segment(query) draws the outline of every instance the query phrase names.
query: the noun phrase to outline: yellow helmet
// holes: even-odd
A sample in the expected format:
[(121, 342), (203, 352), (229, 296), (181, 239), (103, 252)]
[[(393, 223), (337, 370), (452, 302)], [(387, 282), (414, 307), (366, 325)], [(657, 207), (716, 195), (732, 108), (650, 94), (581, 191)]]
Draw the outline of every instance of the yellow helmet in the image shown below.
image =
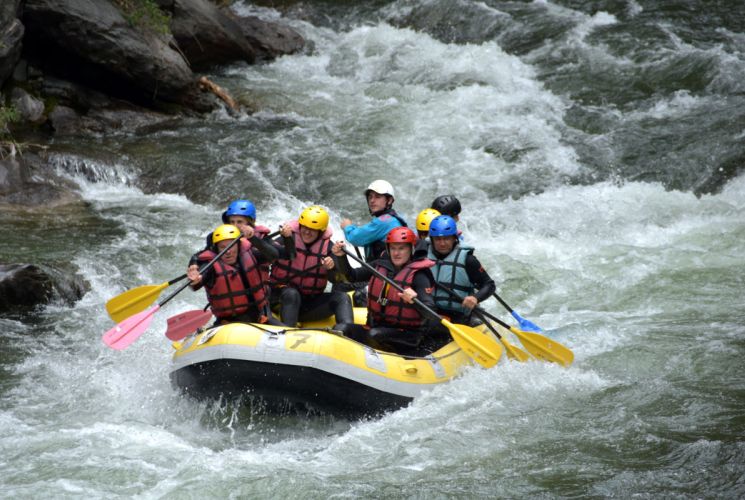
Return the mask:
[(429, 231), (430, 224), (432, 220), (436, 217), (441, 215), (440, 211), (430, 208), (426, 208), (419, 213), (416, 219), (416, 227), (418, 231), (422, 231), (426, 232)]
[(316, 230), (323, 231), (328, 227), (329, 219), (328, 212), (320, 206), (314, 205), (303, 210), (298, 219), (299, 224), (308, 228)]
[(224, 224), (215, 229), (212, 234), (212, 243), (216, 244), (221, 241), (228, 240), (233, 240), (241, 235), (240, 231), (236, 226), (228, 224)]

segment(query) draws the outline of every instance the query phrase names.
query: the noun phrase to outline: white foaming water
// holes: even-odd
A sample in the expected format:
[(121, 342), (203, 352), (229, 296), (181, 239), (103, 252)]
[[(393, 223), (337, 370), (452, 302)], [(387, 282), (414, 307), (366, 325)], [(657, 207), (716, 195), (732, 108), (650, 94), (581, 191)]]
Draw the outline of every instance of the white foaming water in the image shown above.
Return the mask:
[[(561, 143), (559, 131), (564, 110), (561, 100), (541, 88), (531, 67), (504, 53), (495, 43), (461, 46), (443, 44), (422, 33), (381, 24), (357, 28), (339, 34), (303, 26), (318, 41), (313, 55), (284, 58), (269, 66), (233, 69), (229, 72), (257, 95), (264, 107), (280, 115), (292, 108), (291, 117), (303, 126), (286, 135), (287, 142), (273, 145), (278, 154), (266, 155), (269, 170), (279, 161), (294, 163), (296, 157), (312, 160), (329, 145), (317, 142), (320, 136), (333, 144), (334, 154), (342, 161), (323, 164), (323, 175), (338, 180), (342, 189), (333, 198), (341, 206), (359, 206), (359, 188), (377, 176), (388, 178), (403, 194), (397, 197), (397, 206), (412, 216), (444, 189), (454, 190), (467, 199), (507, 191), (501, 186), (510, 182), (522, 183), (527, 177), (537, 186), (576, 174), (581, 169), (572, 150)], [(306, 99), (287, 101), (286, 95), (304, 95)], [(299, 170), (298, 174), (304, 181), (309, 173)]]

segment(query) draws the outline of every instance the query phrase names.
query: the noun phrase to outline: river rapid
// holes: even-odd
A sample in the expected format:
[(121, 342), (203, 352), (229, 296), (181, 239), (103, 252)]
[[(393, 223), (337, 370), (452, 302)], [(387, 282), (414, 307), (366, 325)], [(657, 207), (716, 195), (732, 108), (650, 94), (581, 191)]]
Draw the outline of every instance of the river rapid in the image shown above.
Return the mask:
[[(739, 1), (413, 1), (236, 3), (235, 10), (287, 21), (310, 42), (307, 51), (260, 66), (235, 65), (217, 70), (212, 78), (259, 110), (236, 118), (218, 112), (204, 119), (185, 119), (148, 132), (66, 138), (49, 145), (60, 172), (78, 182), (86, 206), (1, 215), (0, 258), (16, 262), (72, 261), (92, 288), (74, 307), (56, 303), (37, 313), (0, 317), (0, 498), (372, 498), (629, 497), (742, 498), (745, 494), (745, 300), (745, 9)], [(438, 194), (456, 194), (463, 203), (460, 227), (509, 304), (575, 353), (573, 366), (502, 361), (494, 370), (469, 369), (463, 376), (424, 395), (406, 408), (374, 419), (351, 422), (330, 417), (268, 416), (252, 405), (196, 403), (179, 395), (168, 383), (171, 348), (164, 335), (167, 316), (203, 305), (203, 293), (183, 292), (168, 304), (134, 346), (117, 353), (99, 339), (113, 324), (103, 311), (106, 300), (137, 285), (161, 283), (181, 274), (230, 200), (245, 197), (257, 203), (258, 222), (274, 228), (316, 202), (329, 208), (335, 232), (343, 216), (361, 223), (368, 219), (362, 190), (377, 177), (396, 185), (396, 208), (411, 221)], [(493, 300), (483, 306), (508, 321), (509, 315)]]

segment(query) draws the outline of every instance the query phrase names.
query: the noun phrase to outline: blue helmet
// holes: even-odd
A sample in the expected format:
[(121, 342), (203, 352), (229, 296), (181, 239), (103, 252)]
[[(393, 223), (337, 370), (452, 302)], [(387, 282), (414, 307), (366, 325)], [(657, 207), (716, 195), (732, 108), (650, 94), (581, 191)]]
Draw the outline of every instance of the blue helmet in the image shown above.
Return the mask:
[(256, 219), (256, 209), (253, 203), (248, 200), (238, 200), (231, 202), (226, 211), (222, 215), (222, 221), (227, 224), (228, 220), (228, 216), (237, 215), (247, 217), (255, 221)]
[(440, 215), (432, 220), (430, 223), (429, 232), (429, 237), (452, 236), (456, 236), (458, 232), (456, 222), (453, 218), (447, 215)]

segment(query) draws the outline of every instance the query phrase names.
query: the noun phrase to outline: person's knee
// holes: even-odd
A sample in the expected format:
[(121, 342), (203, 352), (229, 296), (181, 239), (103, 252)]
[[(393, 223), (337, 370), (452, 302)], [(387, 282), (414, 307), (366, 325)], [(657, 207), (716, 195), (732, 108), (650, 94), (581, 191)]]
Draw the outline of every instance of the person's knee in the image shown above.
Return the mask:
[(337, 323), (354, 323), (354, 318), (351, 299), (347, 293), (341, 292), (331, 292), (329, 303), (334, 314)]
[(331, 292), (330, 303), (334, 308), (347, 307), (352, 308), (352, 303), (350, 298), (347, 293), (343, 292), (335, 291), (337, 292)]
[(280, 302), (284, 305), (299, 305), (301, 301), (301, 296), (299, 291), (292, 287), (288, 287), (282, 290), (280, 297)]

